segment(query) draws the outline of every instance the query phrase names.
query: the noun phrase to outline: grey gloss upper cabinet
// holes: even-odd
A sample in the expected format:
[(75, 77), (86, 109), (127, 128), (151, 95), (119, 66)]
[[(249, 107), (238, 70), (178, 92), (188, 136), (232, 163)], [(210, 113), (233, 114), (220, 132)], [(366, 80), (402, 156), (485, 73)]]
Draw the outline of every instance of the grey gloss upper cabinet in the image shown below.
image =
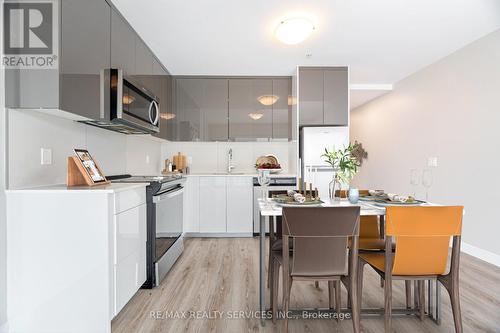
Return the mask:
[(89, 118), (97, 118), (100, 114), (100, 70), (110, 67), (110, 30), (111, 8), (105, 0), (91, 0), (87, 1), (75, 0), (64, 0), (59, 2), (58, 19), (54, 22), (59, 22), (57, 39), (59, 39), (58, 69), (6, 69), (6, 106), (14, 108), (39, 108), (60, 109)]
[(98, 119), (100, 115), (100, 74), (103, 69), (110, 67), (111, 21), (111, 8), (105, 1), (99, 0), (82, 1), (78, 0), (63, 0), (61, 7), (61, 61), (60, 65), (61, 83), (61, 109), (92, 119)]
[(237, 141), (242, 140), (265, 138), (272, 138), (273, 111), (272, 106), (273, 102), (272, 83), (272, 79), (229, 79), (229, 139)]
[(124, 76), (133, 75), (135, 72), (135, 32), (123, 18), (116, 12), (112, 10), (111, 17), (111, 67), (123, 70)]
[(272, 122), (272, 139), (289, 139), (291, 136), (291, 131), (292, 103), (291, 94), (292, 84), (291, 79), (287, 78), (281, 79), (272, 79), (272, 94), (278, 98), (272, 106), (272, 113), (273, 117)]
[(160, 132), (152, 135), (156, 137), (168, 140), (173, 140), (172, 123), (176, 121), (175, 116), (172, 112), (172, 76), (162, 66), (158, 60), (154, 57), (153, 62), (153, 75), (147, 77), (150, 85), (151, 91), (159, 100), (159, 107), (160, 113), (159, 122)]
[(332, 125), (348, 125), (348, 116), (349, 112), (348, 107), (349, 89), (348, 84), (348, 71), (347, 67), (301, 67), (299, 71), (298, 79), (299, 85), (299, 126)]
[(177, 140), (184, 141), (227, 141), (228, 137), (227, 108), (227, 97), (228, 83), (227, 79), (185, 78), (177, 78), (175, 81), (176, 119), (177, 118), (178, 135)]
[(304, 69), (299, 69), (299, 125), (323, 125), (323, 82), (324, 78), (323, 69), (310, 68)]
[(142, 39), (135, 35), (135, 71), (134, 75), (140, 75), (138, 76), (149, 75), (153, 75), (153, 55)]
[(349, 113), (348, 104), (349, 99), (348, 70), (344, 67), (332, 68), (324, 71), (324, 125), (348, 125), (348, 117)]

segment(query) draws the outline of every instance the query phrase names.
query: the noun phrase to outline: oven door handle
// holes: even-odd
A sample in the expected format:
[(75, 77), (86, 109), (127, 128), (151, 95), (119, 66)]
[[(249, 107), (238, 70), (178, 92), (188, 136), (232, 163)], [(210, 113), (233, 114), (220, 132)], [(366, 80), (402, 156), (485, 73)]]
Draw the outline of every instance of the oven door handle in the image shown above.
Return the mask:
[(155, 203), (155, 204), (163, 200), (172, 198), (181, 194), (184, 192), (184, 188), (182, 187), (181, 187), (173, 190), (167, 191), (157, 195), (153, 196), (153, 203)]

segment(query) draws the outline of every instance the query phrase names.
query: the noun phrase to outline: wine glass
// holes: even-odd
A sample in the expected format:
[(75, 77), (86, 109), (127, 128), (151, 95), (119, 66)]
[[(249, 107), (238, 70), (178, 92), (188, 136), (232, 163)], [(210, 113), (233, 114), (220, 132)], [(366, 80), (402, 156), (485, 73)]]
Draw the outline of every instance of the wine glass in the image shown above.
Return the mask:
[(267, 192), (267, 187), (270, 183), (271, 181), (270, 174), (270, 170), (260, 169), (258, 171), (258, 182), (262, 189), (262, 199), (264, 204), (267, 205), (267, 200), (266, 196)]
[(428, 196), (429, 188), (432, 186), (433, 182), (433, 174), (431, 169), (426, 169), (423, 171), (422, 180), (422, 185), (425, 187), (426, 191), (426, 201), (428, 201)]
[(416, 191), (417, 187), (420, 183), (420, 173), (418, 169), (411, 169), (410, 172), (410, 184), (412, 185), (413, 189), (413, 197), (416, 198)]

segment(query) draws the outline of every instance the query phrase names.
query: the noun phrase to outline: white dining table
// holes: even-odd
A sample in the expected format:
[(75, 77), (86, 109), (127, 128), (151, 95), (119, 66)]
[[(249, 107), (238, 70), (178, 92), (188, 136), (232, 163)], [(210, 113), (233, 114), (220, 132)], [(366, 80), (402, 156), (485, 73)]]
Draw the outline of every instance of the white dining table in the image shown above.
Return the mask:
[[(260, 313), (264, 314), (266, 310), (266, 297), (265, 293), (266, 269), (265, 265), (266, 261), (266, 251), (265, 244), (266, 237), (265, 233), (266, 227), (266, 223), (273, 221), (278, 216), (282, 216), (282, 206), (270, 198), (266, 199), (258, 199), (260, 216), (260, 225), (259, 236), (260, 240), (259, 261), (259, 305)], [(360, 206), (360, 216), (379, 216), (379, 226), (381, 235), (385, 235), (385, 217), (386, 211), (385, 207), (378, 206), (372, 202), (363, 201), (359, 201), (355, 204), (350, 203), (347, 199), (326, 199), (322, 204), (314, 207), (345, 207)], [(440, 296), (439, 283), (435, 281), (436, 288), (435, 301), (435, 307), (433, 307), (432, 294), (433, 293), (432, 282), (428, 282), (428, 315), (439, 324), (440, 322)], [(264, 318), (266, 316), (261, 316), (261, 324), (265, 325)], [(426, 207), (436, 205), (431, 203), (425, 203)], [(374, 315), (377, 311), (365, 311)]]

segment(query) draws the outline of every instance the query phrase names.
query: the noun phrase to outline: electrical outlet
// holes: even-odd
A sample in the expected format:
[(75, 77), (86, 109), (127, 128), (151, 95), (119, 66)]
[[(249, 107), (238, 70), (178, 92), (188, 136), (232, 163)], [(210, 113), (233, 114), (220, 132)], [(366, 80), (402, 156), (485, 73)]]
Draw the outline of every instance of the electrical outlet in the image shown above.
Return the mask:
[(438, 158), (436, 157), (429, 157), (428, 159), (427, 166), (430, 167), (437, 167), (438, 165)]
[(52, 149), (48, 148), (41, 148), (41, 165), (51, 165), (52, 163)]

